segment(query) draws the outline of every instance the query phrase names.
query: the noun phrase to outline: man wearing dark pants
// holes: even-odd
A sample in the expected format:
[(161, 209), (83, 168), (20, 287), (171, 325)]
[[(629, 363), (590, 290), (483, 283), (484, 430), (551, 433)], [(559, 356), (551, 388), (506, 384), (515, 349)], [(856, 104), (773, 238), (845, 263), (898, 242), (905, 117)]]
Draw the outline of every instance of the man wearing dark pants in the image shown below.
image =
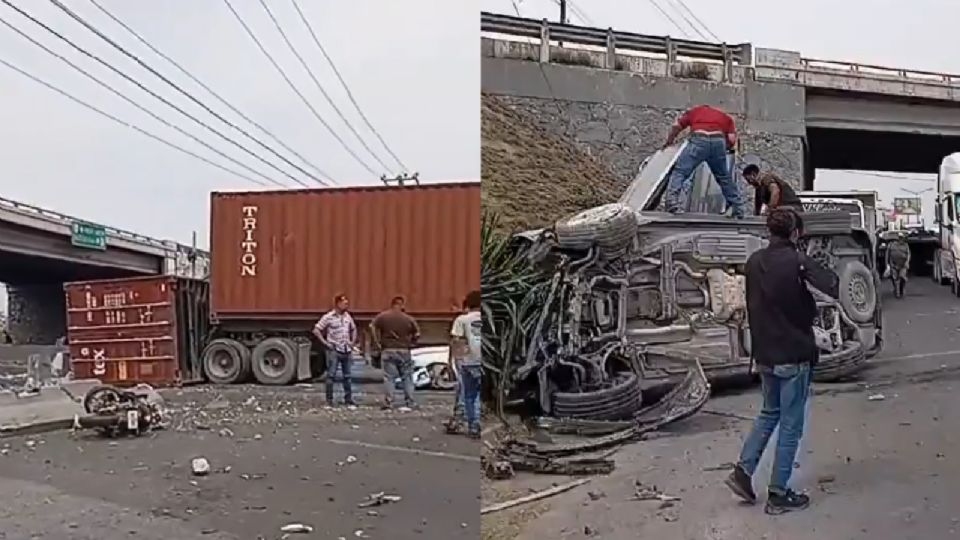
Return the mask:
[(768, 213), (767, 224), (771, 237), (769, 246), (754, 253), (748, 260), (746, 267), (746, 296), (753, 358), (761, 375), (763, 403), (752, 430), (746, 439), (737, 465), (726, 481), (735, 494), (751, 504), (757, 500), (751, 482), (763, 452), (773, 432), (779, 424), (779, 433), (765, 511), (771, 514), (806, 508), (810, 498), (789, 488), (789, 482), (804, 426), (805, 407), (808, 398), (813, 366), (818, 358), (818, 350), (813, 331), (814, 320), (817, 315), (816, 304), (807, 284), (834, 298), (839, 295), (838, 276), (797, 249), (799, 218), (793, 210), (777, 207)]
[(727, 203), (727, 211), (732, 217), (742, 218), (744, 214), (742, 192), (728, 165), (727, 154), (735, 148), (737, 139), (734, 120), (724, 112), (712, 107), (700, 105), (685, 112), (670, 129), (664, 148), (672, 145), (679, 134), (685, 129), (690, 129), (691, 133), (686, 146), (677, 159), (669, 178), (665, 202), (667, 211), (674, 214), (683, 213), (686, 205), (692, 175), (701, 164), (706, 162), (716, 180)]
[(334, 379), (339, 365), (343, 379), (344, 401), (346, 405), (356, 405), (352, 397), (351, 364), (353, 347), (357, 344), (357, 330), (354, 320), (348, 311), (349, 301), (345, 295), (341, 294), (335, 297), (334, 301), (335, 305), (334, 309), (327, 313), (316, 323), (313, 332), (325, 350), (326, 360), (326, 378), (325, 382), (326, 400), (329, 406), (334, 406)]
[(411, 351), (420, 337), (420, 332), (417, 322), (405, 312), (405, 299), (401, 296), (396, 296), (392, 300), (390, 309), (379, 314), (372, 323), (374, 345), (381, 353), (381, 360), (384, 373), (384, 382), (385, 400), (382, 408), (392, 408), (395, 390), (395, 380), (401, 378), (406, 408), (417, 408), (414, 396), (414, 387), (412, 378), (413, 366)]
[(481, 433), (480, 414), (480, 395), (482, 380), (482, 324), (481, 311), (482, 296), (478, 289), (467, 294), (464, 304), (469, 311), (456, 319), (451, 330), (451, 351), (457, 367), (458, 381), (470, 437), (479, 438)]

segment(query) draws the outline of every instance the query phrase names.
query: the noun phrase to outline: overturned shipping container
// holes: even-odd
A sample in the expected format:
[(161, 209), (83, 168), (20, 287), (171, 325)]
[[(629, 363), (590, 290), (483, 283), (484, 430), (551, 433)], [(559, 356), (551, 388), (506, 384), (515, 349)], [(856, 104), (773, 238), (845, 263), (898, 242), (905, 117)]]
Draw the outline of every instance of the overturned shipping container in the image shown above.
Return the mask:
[(315, 342), (312, 368), (303, 366), (311, 348), (310, 330), (317, 319), (333, 306), (333, 298), (341, 293), (350, 297), (350, 308), (361, 329), (398, 294), (407, 297), (407, 311), (421, 322), (424, 345), (447, 342), (449, 329), (467, 292), (480, 287), (480, 183), (415, 186), (213, 193), (211, 203), (211, 311), (215, 338), (204, 359), (205, 370), (218, 382), (236, 382), (251, 374), (264, 384), (284, 384), (318, 370)]
[(67, 313), (67, 330), (73, 372), (76, 378), (96, 378), (106, 383), (124, 386), (145, 383), (160, 386), (174, 385), (202, 380), (201, 355), (205, 343), (209, 319), (207, 282), (170, 276), (144, 277), (69, 283), (65, 285)]

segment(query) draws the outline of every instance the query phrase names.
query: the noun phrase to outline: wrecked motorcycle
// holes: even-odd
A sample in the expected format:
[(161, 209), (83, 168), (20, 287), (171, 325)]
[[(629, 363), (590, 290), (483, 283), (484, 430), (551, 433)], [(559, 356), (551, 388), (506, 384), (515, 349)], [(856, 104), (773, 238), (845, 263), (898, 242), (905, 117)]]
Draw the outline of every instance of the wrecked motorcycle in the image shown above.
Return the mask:
[(103, 436), (113, 438), (120, 436), (141, 436), (162, 423), (162, 411), (159, 401), (152, 389), (139, 387), (131, 390), (121, 389), (106, 385), (93, 387), (83, 398), (83, 407), (87, 414), (83, 416), (77, 415), (74, 420), (74, 429), (95, 429)]

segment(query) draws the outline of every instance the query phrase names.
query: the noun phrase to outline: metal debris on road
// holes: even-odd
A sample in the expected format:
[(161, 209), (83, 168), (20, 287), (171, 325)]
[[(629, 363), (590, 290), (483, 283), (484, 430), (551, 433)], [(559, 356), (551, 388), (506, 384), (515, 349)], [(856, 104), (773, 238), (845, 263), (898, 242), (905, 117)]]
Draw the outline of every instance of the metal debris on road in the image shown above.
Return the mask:
[(674, 502), (681, 501), (679, 497), (667, 495), (662, 492), (655, 486), (645, 486), (639, 480), (635, 482), (635, 495), (629, 500), (642, 501), (647, 501)]
[(351, 455), (348, 455), (346, 459), (346, 463), (351, 464), (357, 462), (358, 460), (355, 456)]
[(313, 532), (314, 528), (308, 525), (300, 523), (291, 523), (281, 527), (281, 532), (290, 534), (293, 533), (309, 533)]
[(358, 504), (358, 508), (367, 508), (377, 506), (379, 506), (390, 503), (398, 502), (403, 498), (397, 495), (386, 494), (385, 492), (377, 492), (369, 495), (366, 501), (364, 501)]
[(877, 393), (879, 394), (873, 394), (867, 397), (868, 401), (881, 401), (886, 399), (885, 395), (881, 393)]
[(587, 483), (590, 478), (576, 480), (563, 484), (551, 487), (551, 488), (514, 499), (495, 504), (481, 509), (481, 515), (500, 511), (514, 507), (526, 503), (544, 499), (570, 490)]

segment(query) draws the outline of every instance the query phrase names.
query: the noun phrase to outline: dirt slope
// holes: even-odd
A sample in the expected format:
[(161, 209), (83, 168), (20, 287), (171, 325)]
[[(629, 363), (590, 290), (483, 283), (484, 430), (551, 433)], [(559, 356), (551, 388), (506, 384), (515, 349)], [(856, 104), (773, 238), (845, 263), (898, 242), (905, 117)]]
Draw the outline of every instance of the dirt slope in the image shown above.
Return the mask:
[(498, 213), (504, 230), (520, 230), (546, 226), (561, 218), (581, 210), (616, 200), (622, 192), (619, 181), (605, 166), (576, 148), (571, 142), (538, 128), (495, 96), (482, 95), (482, 201), (484, 209)]

